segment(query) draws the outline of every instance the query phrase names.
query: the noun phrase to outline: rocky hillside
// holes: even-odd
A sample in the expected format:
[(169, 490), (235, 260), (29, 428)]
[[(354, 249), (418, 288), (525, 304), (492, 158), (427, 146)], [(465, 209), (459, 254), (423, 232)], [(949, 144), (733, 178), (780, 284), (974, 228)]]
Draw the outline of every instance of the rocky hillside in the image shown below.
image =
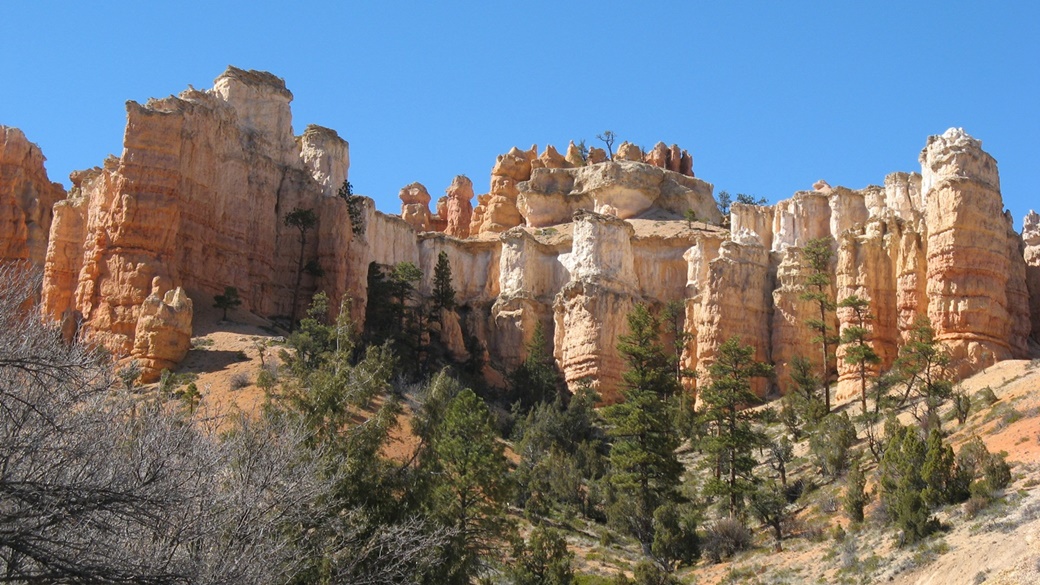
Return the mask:
[[(268, 317), (293, 315), (315, 291), (327, 291), (333, 308), (347, 298), (358, 321), (364, 318), (369, 264), (415, 263), (424, 273), (419, 292), (429, 294), (439, 252), (449, 256), (458, 302), (458, 327), (444, 327), (441, 338), (459, 359), (472, 350), (483, 353), (486, 377), (493, 384), (518, 364), (536, 323), (543, 324), (568, 383), (593, 378), (607, 401), (613, 399), (623, 365), (616, 349), (628, 313), (637, 303), (685, 305), (685, 366), (704, 372), (720, 344), (734, 335), (755, 346), (758, 359), (776, 364), (779, 377), (760, 392), (783, 391), (791, 358), (818, 354), (806, 324), (813, 308), (801, 299), (807, 275), (801, 250), (813, 238), (831, 238), (831, 298), (864, 297), (876, 318), (872, 343), (887, 368), (917, 316), (927, 316), (941, 341), (951, 349), (959, 377), (1006, 359), (1028, 357), (1040, 347), (1040, 219), (1031, 213), (1020, 236), (1003, 208), (996, 162), (975, 139), (957, 128), (929, 138), (920, 156), (921, 173), (893, 172), (879, 185), (856, 190), (820, 183), (772, 206), (734, 204), (729, 218), (721, 216), (710, 184), (694, 176), (693, 159), (685, 150), (660, 144), (648, 152), (623, 143), (610, 161), (602, 151), (515, 149), (498, 157), (491, 171), (491, 192), (474, 197), (471, 180), (457, 177), (431, 213), (429, 190), (416, 182), (401, 189), (402, 216), (382, 214), (367, 200), (361, 214), (364, 230), (352, 228), (347, 201), (336, 193), (349, 174), (349, 145), (332, 130), (309, 125), (301, 136), (293, 136), (289, 89), (273, 74), (231, 68), (217, 78), (212, 89), (142, 103), (128, 102), (123, 153), (98, 167), (74, 173), (69, 194), (47, 179), (41, 152), (16, 129), (0, 128), (0, 259), (28, 259), (44, 267), (43, 306), (69, 336), (81, 335), (102, 344), (118, 356), (135, 356), (145, 367), (146, 380), (183, 359), (190, 345), (193, 298), (210, 298), (231, 285), (239, 290), (246, 310)], [(284, 222), (294, 208), (314, 211), (314, 229), (301, 230)], [(322, 270), (303, 274), (301, 295), (296, 295), (298, 262), (315, 260)], [(843, 393), (852, 391), (852, 372), (837, 359)], [(839, 310), (834, 329), (850, 326), (855, 316)]]

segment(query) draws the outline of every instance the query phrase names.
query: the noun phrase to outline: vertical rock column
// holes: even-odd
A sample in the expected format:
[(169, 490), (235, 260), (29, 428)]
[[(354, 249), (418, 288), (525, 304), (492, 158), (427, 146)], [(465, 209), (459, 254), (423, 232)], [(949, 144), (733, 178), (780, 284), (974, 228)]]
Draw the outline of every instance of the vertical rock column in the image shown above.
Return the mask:
[(44, 167), (44, 157), (39, 147), (28, 141), (21, 130), (0, 125), (0, 260), (27, 260), (37, 267), (43, 266), (52, 216), (52, 206), (66, 195), (60, 184), (50, 182)]
[(1040, 344), (1040, 215), (1031, 210), (1023, 219), (1023, 227), (1022, 236), (1024, 244), (1023, 254), (1026, 266), (1026, 280), (1029, 297), (1029, 307), (1031, 326), (1031, 341), (1036, 344)]
[[(770, 326), (772, 307), (770, 292), (773, 288), (769, 268), (769, 253), (762, 245), (757, 235), (749, 232), (741, 232), (733, 235), (733, 239), (722, 243), (718, 257), (710, 262), (702, 304), (697, 323), (697, 369), (700, 376), (698, 385), (710, 382), (707, 371), (722, 343), (733, 337), (738, 338), (742, 344), (754, 346), (756, 360), (769, 363), (771, 359), (770, 350)], [(768, 392), (770, 385), (766, 380), (756, 380), (752, 389), (761, 396)]]
[(952, 352), (954, 373), (961, 378), (1012, 355), (1008, 344), (1010, 322), (1006, 293), (1009, 276), (1008, 243), (996, 161), (981, 149), (981, 142), (969, 136), (961, 129), (951, 129), (940, 136), (931, 136), (920, 157), (922, 168), (922, 188), (925, 194), (928, 231), (927, 250), (927, 279), (928, 314), (938, 340), (946, 344)]
[[(869, 302), (867, 309), (872, 318), (863, 325), (870, 330), (870, 345), (881, 360), (880, 366), (868, 366), (868, 372), (872, 374), (889, 368), (896, 357), (899, 337), (897, 318), (896, 270), (890, 252), (890, 243), (895, 239), (888, 236), (888, 224), (880, 220), (872, 220), (857, 229), (850, 229), (840, 235), (835, 280), (838, 302), (854, 295)], [(860, 390), (859, 366), (845, 361), (846, 346), (840, 345), (837, 349), (837, 365), (839, 378), (836, 397), (841, 398), (858, 394)], [(839, 333), (852, 326), (859, 326), (851, 309), (838, 307)]]
[(636, 303), (635, 293), (637, 280), (634, 268), (631, 242), (635, 230), (624, 220), (587, 211), (579, 211), (574, 215), (573, 251), (561, 259), (570, 274), (570, 280), (556, 297), (554, 305), (555, 320), (554, 353), (563, 370), (567, 382), (572, 388), (585, 378), (592, 378), (605, 403), (616, 402), (625, 365), (617, 350), (618, 338), (627, 331), (627, 317)]

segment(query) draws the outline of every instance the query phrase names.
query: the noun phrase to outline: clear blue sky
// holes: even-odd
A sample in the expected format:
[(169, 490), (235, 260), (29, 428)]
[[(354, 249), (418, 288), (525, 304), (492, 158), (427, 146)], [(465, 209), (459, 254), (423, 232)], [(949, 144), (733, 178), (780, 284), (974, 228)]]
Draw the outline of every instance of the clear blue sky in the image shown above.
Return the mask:
[(621, 138), (649, 147), (658, 140), (677, 143), (694, 155), (696, 175), (731, 193), (744, 192), (776, 201), (821, 179), (854, 188), (880, 183), (888, 172), (920, 170), (917, 157), (928, 136), (959, 125), (979, 139), (999, 163), (1005, 202), (1017, 220), (1040, 199), (1040, 2), (694, 2), (404, 1), (338, 2), (190, 2), (5, 0), (0, 15), (0, 124), (17, 126), (44, 149), (52, 179), (66, 182), (69, 171), (99, 165), (107, 153), (119, 153), (125, 121), (124, 101), (177, 94), (189, 85), (207, 89), (228, 64), (276, 73), (292, 90), (295, 132), (314, 122), (335, 129), (350, 142), (354, 191), (373, 197), (381, 210), (397, 212), (399, 187), (420, 180), (438, 198), (456, 173), (472, 177), (477, 193), (486, 192), (493, 158), (513, 146), (558, 146), (611, 129)]

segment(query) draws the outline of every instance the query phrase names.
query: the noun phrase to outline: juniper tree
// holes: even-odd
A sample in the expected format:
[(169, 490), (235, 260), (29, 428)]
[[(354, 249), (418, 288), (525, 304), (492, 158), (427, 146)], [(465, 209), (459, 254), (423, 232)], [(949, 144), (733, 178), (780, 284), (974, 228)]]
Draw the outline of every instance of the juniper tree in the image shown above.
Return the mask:
[(802, 249), (802, 260), (809, 272), (805, 283), (808, 290), (801, 294), (800, 299), (814, 304), (818, 316), (805, 322), (816, 334), (812, 341), (821, 344), (821, 374), (820, 381), (824, 388), (825, 412), (831, 413), (831, 398), (829, 385), (830, 377), (830, 349), (833, 338), (833, 329), (829, 322), (835, 305), (830, 296), (831, 277), (829, 267), (833, 254), (830, 238), (810, 239)]

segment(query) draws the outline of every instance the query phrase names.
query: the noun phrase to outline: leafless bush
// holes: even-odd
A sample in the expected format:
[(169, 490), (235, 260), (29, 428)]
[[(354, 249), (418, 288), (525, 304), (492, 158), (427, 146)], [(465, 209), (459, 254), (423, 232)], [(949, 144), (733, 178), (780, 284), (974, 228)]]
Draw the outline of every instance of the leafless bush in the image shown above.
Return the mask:
[(718, 563), (736, 553), (750, 548), (752, 541), (752, 534), (743, 523), (731, 516), (717, 521), (707, 527), (704, 549), (708, 556), (713, 562)]
[(142, 401), (115, 384), (109, 362), (83, 345), (63, 343), (56, 329), (43, 321), (30, 303), (40, 281), (19, 268), (0, 267), (0, 386), (0, 564), (3, 580), (11, 582), (95, 583), (248, 584), (284, 583), (298, 577), (309, 557), (300, 545), (315, 529), (315, 518), (338, 518), (338, 525), (321, 527), (330, 535), (322, 552), (341, 560), (334, 571), (345, 583), (400, 583), (425, 563), (432, 563), (450, 534), (429, 530), (418, 520), (375, 529), (355, 520), (361, 512), (336, 508), (337, 477), (328, 475), (320, 448), (304, 447), (311, 438), (299, 427), (283, 421), (239, 422), (234, 431), (221, 436), (157, 401)]
[(232, 391), (236, 391), (248, 387), (251, 383), (249, 376), (244, 372), (239, 372), (232, 375), (229, 382), (229, 386)]

